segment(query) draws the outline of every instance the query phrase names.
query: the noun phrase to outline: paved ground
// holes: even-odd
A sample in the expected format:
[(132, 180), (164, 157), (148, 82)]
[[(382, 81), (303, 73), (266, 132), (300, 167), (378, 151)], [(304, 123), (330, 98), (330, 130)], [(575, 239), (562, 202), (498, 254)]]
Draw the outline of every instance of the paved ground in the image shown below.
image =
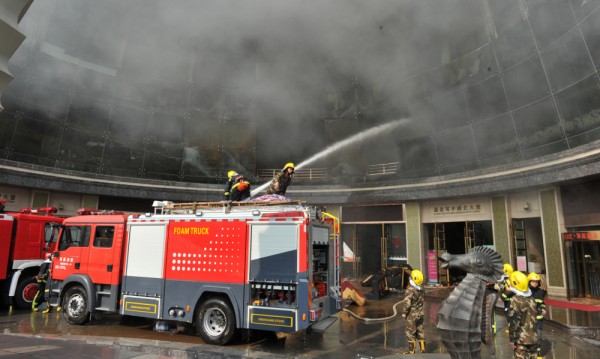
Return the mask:
[[(234, 344), (223, 347), (204, 344), (195, 334), (193, 328), (174, 328), (170, 334), (153, 331), (153, 322), (137, 318), (106, 315), (85, 326), (72, 326), (65, 323), (60, 313), (43, 314), (26, 311), (17, 311), (10, 315), (4, 309), (0, 314), (0, 357), (15, 358), (145, 358), (314, 358), (402, 358), (401, 351), (406, 348), (406, 339), (404, 335), (404, 321), (399, 317), (386, 322), (369, 323), (357, 319), (348, 313), (342, 312), (338, 314), (339, 319), (323, 333), (295, 333), (287, 335), (272, 333), (251, 333), (240, 338)], [(544, 357), (548, 359), (597, 359), (600, 355), (600, 343), (570, 335), (562, 326), (547, 322), (544, 331)], [(425, 309), (427, 319), (425, 329), (428, 338), (427, 347), (429, 354), (419, 354), (419, 358), (449, 358), (439, 340), (435, 327), (435, 316), (442, 300), (437, 298), (428, 298)], [(378, 318), (393, 315), (392, 306), (401, 298), (396, 294), (390, 294), (380, 301), (369, 301), (365, 307), (348, 306), (354, 313), (362, 317)], [(498, 359), (512, 358), (506, 333), (501, 332), (496, 335), (495, 346)], [(490, 350), (486, 346), (482, 350), (482, 358), (490, 358)], [(499, 325), (504, 327), (505, 321), (499, 315)]]

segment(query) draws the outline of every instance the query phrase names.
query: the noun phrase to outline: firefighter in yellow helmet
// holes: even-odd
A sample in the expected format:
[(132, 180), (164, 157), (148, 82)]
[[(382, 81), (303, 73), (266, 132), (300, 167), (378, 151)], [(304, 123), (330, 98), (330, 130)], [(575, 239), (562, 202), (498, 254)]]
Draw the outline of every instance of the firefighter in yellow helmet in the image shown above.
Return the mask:
[(503, 266), (503, 271), (508, 278), (512, 273), (514, 270), (511, 264), (507, 263), (504, 263)]
[(234, 179), (234, 183), (231, 188), (230, 201), (244, 201), (250, 198), (251, 193), (250, 189), (250, 185), (249, 181), (247, 181), (243, 175), (237, 175)]
[(547, 293), (541, 286), (541, 279), (540, 275), (534, 272), (530, 272), (527, 277), (529, 281), (529, 288), (535, 301), (537, 306), (536, 325), (537, 341), (536, 345), (537, 349), (537, 358), (542, 358), (541, 353), (541, 346), (543, 327), (544, 316), (546, 315), (546, 311), (545, 298)]
[(537, 345), (536, 318), (538, 309), (529, 287), (529, 280), (525, 274), (519, 271), (514, 271), (509, 278), (511, 289), (515, 294), (511, 301), (509, 314), (510, 322), (509, 342), (515, 353), (514, 358), (533, 358), (537, 353)]
[(425, 352), (424, 323), (424, 290), (421, 286), (424, 280), (423, 273), (417, 269), (411, 271), (411, 278), (403, 300), (403, 306), (402, 317), (406, 319), (406, 333), (408, 344), (408, 350), (402, 353), (405, 354), (414, 354), (417, 346), (417, 339), (419, 342), (421, 352)]
[[(503, 268), (504, 276), (503, 274), (503, 279), (499, 286), (500, 287), (498, 291), (503, 302), (504, 306), (504, 310), (505, 316), (507, 320), (508, 325), (510, 325), (510, 321), (508, 315), (510, 307), (511, 300), (515, 293), (511, 289), (510, 282), (509, 280), (511, 275), (514, 271), (512, 265), (508, 263), (504, 263)], [(505, 331), (507, 334), (509, 331), (509, 327)]]
[(295, 169), (295, 164), (290, 162), (285, 164), (283, 169), (274, 176), (267, 191), (267, 194), (275, 194), (285, 196), (287, 188), (291, 182)]
[(225, 185), (224, 195), (224, 199), (227, 201), (230, 200), (231, 189), (234, 183), (235, 183), (235, 179), (240, 175), (234, 170), (230, 170), (227, 174), (228, 179)]

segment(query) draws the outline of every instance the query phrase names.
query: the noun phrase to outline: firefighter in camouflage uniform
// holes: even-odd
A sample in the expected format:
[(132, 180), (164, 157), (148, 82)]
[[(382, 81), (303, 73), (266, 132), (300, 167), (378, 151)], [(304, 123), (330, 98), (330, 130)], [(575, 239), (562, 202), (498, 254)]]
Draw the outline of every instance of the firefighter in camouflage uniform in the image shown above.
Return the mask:
[(423, 275), (421, 271), (417, 270), (412, 270), (411, 275), (410, 284), (406, 290), (405, 297), (403, 300), (403, 308), (402, 317), (406, 319), (406, 333), (408, 344), (408, 350), (402, 353), (405, 354), (414, 354), (417, 346), (417, 340), (419, 341), (420, 349), (423, 354), (425, 351), (424, 324), (424, 291), (421, 285), (423, 282)]
[(285, 164), (283, 170), (277, 173), (272, 180), (266, 194), (275, 194), (285, 196), (287, 188), (291, 182), (295, 169), (294, 163), (289, 163)]
[(544, 316), (546, 315), (546, 308), (545, 303), (546, 291), (541, 288), (541, 279), (540, 275), (534, 272), (530, 272), (527, 277), (529, 281), (529, 287), (532, 292), (532, 296), (537, 304), (537, 323), (536, 327), (537, 335), (537, 359), (542, 359), (541, 350), (542, 337)]
[(537, 321), (536, 317), (538, 312), (537, 304), (529, 287), (529, 281), (526, 275), (519, 271), (514, 271), (510, 276), (510, 283), (511, 289), (515, 294), (511, 300), (509, 314), (510, 321), (509, 330), (510, 343), (511, 347), (514, 351), (514, 359), (535, 359), (537, 356), (537, 330), (536, 332)]

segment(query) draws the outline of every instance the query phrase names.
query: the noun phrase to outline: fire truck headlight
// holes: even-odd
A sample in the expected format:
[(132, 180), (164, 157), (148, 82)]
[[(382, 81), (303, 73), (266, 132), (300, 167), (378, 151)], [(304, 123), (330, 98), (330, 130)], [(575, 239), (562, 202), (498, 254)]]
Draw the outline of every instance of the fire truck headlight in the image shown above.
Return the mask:
[(179, 309), (178, 312), (179, 317), (182, 317), (182, 319), (185, 315), (185, 311), (183, 309)]
[(170, 308), (168, 312), (169, 316), (174, 317), (176, 314), (176, 312), (174, 308)]

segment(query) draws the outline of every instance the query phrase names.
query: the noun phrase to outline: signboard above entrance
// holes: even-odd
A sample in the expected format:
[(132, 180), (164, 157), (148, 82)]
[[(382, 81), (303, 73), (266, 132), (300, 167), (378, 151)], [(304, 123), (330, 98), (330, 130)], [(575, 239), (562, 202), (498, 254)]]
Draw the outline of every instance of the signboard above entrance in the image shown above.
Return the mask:
[(481, 213), (481, 204), (461, 204), (457, 205), (433, 206), (433, 216), (448, 215), (459, 215), (466, 214)]
[(600, 231), (588, 231), (586, 232), (568, 232), (562, 233), (562, 236), (563, 240), (600, 240)]

